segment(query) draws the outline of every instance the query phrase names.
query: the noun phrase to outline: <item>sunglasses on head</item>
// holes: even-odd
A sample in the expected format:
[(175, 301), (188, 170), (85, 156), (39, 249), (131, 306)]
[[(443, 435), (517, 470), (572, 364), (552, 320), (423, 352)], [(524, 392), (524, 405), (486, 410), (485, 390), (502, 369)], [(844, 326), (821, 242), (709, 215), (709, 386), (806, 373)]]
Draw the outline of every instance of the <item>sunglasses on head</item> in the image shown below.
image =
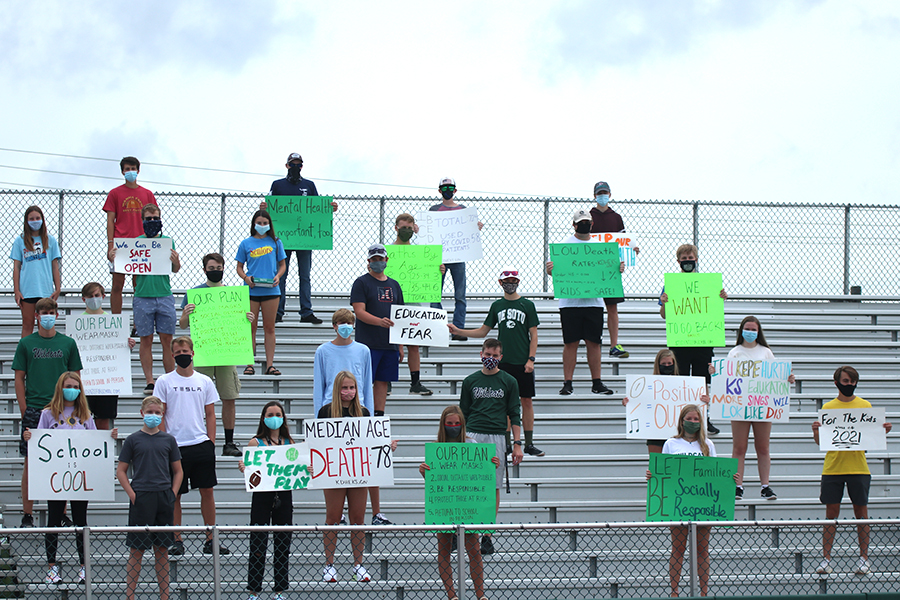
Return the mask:
[(503, 271), (502, 274), (503, 277), (518, 277), (520, 273), (516, 270), (512, 271)]

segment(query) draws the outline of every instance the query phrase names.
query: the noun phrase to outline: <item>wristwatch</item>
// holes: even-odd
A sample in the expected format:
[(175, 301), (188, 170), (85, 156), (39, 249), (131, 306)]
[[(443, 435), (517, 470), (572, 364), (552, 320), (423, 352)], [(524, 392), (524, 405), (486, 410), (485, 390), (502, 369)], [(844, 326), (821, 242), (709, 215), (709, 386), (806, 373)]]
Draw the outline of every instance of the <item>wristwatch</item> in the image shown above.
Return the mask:
[(517, 441), (513, 441), (513, 445), (523, 446), (523, 442), (520, 440), (515, 440)]
[(533, 362), (537, 362), (536, 361), (534, 356), (529, 356), (528, 359), (529, 360)]

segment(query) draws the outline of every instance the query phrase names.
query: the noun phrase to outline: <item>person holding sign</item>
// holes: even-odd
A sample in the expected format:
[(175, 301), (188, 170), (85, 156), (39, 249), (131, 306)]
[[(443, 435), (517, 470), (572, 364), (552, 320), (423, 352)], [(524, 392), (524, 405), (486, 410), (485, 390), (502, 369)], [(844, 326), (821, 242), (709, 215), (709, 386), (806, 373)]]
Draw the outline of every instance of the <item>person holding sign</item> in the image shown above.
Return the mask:
[[(251, 503), (250, 525), (281, 526), (293, 524), (292, 491), (253, 491)], [(248, 443), (247, 448), (275, 446), (294, 443), (288, 429), (283, 406), (277, 401), (270, 401), (263, 408), (256, 435)], [(291, 538), (291, 531), (274, 531), (273, 536), (273, 582), (274, 600), (283, 600), (282, 593), (289, 588), (289, 565)], [(262, 589), (262, 581), (264, 576), (268, 538), (267, 532), (251, 532), (248, 571), (248, 581), (247, 588), (251, 593), (250, 600), (259, 600)], [(242, 459), (238, 465), (241, 472), (245, 472), (245, 464)]]
[[(709, 385), (711, 378), (709, 370), (709, 365), (714, 355), (714, 347), (669, 347), (674, 352), (680, 374), (684, 376), (703, 376)], [(690, 244), (683, 244), (676, 249), (676, 256), (682, 273), (693, 273), (698, 271), (698, 259), (699, 251), (696, 245)], [(664, 286), (658, 302), (660, 309), (660, 316), (665, 320), (668, 297)], [(707, 416), (707, 432), (711, 435), (719, 434), (720, 430), (712, 424)], [(723, 299), (727, 299), (728, 295), (724, 288), (718, 294)]]
[[(169, 275), (134, 275), (135, 286), (133, 302), (133, 309), (136, 334), (140, 339), (140, 360), (146, 383), (144, 394), (149, 395), (153, 393), (154, 385), (152, 348), (154, 329), (158, 333), (162, 350), (164, 371), (168, 373), (176, 369), (171, 350), (171, 344), (175, 331), (176, 316)], [(161, 235), (162, 224), (160, 210), (156, 205), (146, 204), (141, 211), (144, 233), (138, 238), (169, 238)], [(177, 273), (180, 269), (180, 260), (173, 241), (170, 259), (172, 263), (172, 273)]]
[[(241, 242), (237, 252), (237, 273), (244, 283), (250, 287), (251, 324), (254, 353), (256, 348), (256, 333), (260, 311), (263, 318), (265, 355), (266, 359), (266, 375), (278, 376), (282, 373), (273, 365), (276, 340), (275, 335), (275, 326), (279, 294), (278, 289), (279, 281), (283, 278), (286, 268), (286, 255), (281, 241), (276, 237), (269, 213), (264, 210), (257, 210), (251, 221), (251, 236)], [(244, 375), (255, 375), (255, 370), (252, 364), (245, 367)]]
[[(594, 185), (593, 193), (596, 204), (590, 211), (592, 221), (590, 233), (625, 233), (625, 227), (621, 216), (609, 206), (611, 191), (608, 183), (601, 181)], [(624, 297), (619, 298), (603, 298), (606, 307), (607, 329), (609, 333), (610, 344), (609, 357), (614, 358), (628, 358), (629, 354), (618, 342), (618, 328), (619, 324), (618, 309), (618, 304), (624, 302)], [(640, 250), (636, 245), (634, 251), (635, 255), (639, 254)]]
[[(831, 520), (838, 518), (845, 485), (850, 497), (856, 519), (868, 519), (867, 508), (871, 476), (864, 451), (857, 450), (841, 451), (827, 451), (824, 463), (820, 491), (820, 502), (826, 506), (825, 518)], [(841, 366), (834, 373), (834, 382), (839, 392), (837, 397), (823, 405), (822, 410), (862, 408), (871, 408), (871, 403), (855, 395), (855, 390), (859, 381), (858, 371), (851, 366)], [(869, 533), (869, 525), (857, 525), (860, 557), (857, 563), (856, 574), (865, 575), (871, 571), (871, 564), (868, 559)], [(825, 525), (823, 533), (823, 559), (815, 571), (820, 574), (832, 573), (831, 555), (836, 529), (836, 525)], [(812, 423), (813, 439), (819, 445), (819, 429), (822, 424), (817, 420)], [(886, 421), (883, 425), (886, 432), (891, 432), (892, 424)]]
[(335, 377), (342, 371), (351, 371), (359, 383), (359, 393), (362, 404), (371, 414), (374, 410), (372, 391), (372, 363), (370, 349), (366, 346), (353, 340), (352, 336), (356, 319), (352, 311), (342, 307), (332, 314), (332, 324), (336, 334), (334, 340), (322, 344), (316, 350), (314, 360), (314, 384), (313, 389), (314, 415), (318, 414), (320, 409), (331, 402)]
[[(78, 372), (65, 372), (57, 380), (53, 398), (48, 406), (42, 411), (37, 429), (97, 430), (91, 414)], [(62, 582), (56, 558), (58, 543), (58, 534), (48, 532), (45, 536), (45, 547), (48, 563), (48, 571), (44, 581), (48, 584), (57, 584)], [(62, 527), (67, 500), (48, 500), (48, 527)], [(87, 501), (71, 500), (72, 520), (77, 527), (87, 527)], [(83, 536), (76, 534), (76, 545), (81, 567), (78, 576), (77, 583), (83, 583), (85, 579)], [(32, 438), (32, 431), (27, 428), (22, 434), (26, 442)], [(112, 429), (110, 434), (113, 439), (117, 439), (117, 429)]]
[(47, 297), (57, 300), (61, 289), (61, 277), (59, 267), (61, 256), (58, 244), (55, 238), (49, 235), (42, 210), (37, 206), (28, 206), (25, 212), (23, 233), (15, 238), (10, 254), (13, 264), (13, 284), (15, 301), (20, 308), (22, 316), (21, 338), (33, 334), (35, 305), (39, 299)]
[[(537, 330), (539, 319), (534, 303), (518, 294), (517, 289), (520, 282), (519, 269), (512, 267), (506, 267), (500, 271), (498, 281), (504, 292), (503, 298), (492, 303), (483, 325), (479, 329), (461, 330), (452, 324), (448, 325), (451, 333), (462, 336), (483, 338), (496, 326), (498, 330), (498, 339), (505, 349), (504, 359), (498, 367), (516, 379), (519, 391), (525, 440), (524, 453), (539, 457), (546, 454), (533, 444), (534, 424), (534, 412), (532, 399), (535, 393), (535, 377), (534, 373), (535, 357), (538, 345)], [(507, 430), (507, 445), (511, 441)]]
[[(560, 315), (564, 346), (563, 352), (564, 386), (559, 390), (560, 395), (573, 395), (573, 381), (579, 343), (584, 340), (587, 352), (588, 364), (592, 379), (592, 393), (610, 395), (615, 392), (603, 384), (601, 377), (602, 361), (602, 343), (604, 303), (602, 298), (559, 298)], [(596, 243), (590, 236), (592, 221), (591, 215), (586, 211), (577, 209), (572, 218), (573, 234), (563, 243)], [(552, 276), (553, 261), (547, 261), (546, 272)], [(620, 262), (619, 272), (624, 272), (625, 267), (624, 262)]]
[[(453, 405), (445, 408), (441, 415), (439, 428), (436, 443), (476, 443), (473, 439), (466, 436), (465, 423), (465, 418), (459, 406)], [(440, 576), (449, 600), (456, 600), (457, 596), (454, 589), (453, 569), (450, 557), (456, 538), (455, 534), (450, 532), (437, 532), (438, 548), (438, 564)], [(470, 574), (477, 598), (484, 600), (483, 563), (479, 546), (479, 537), (477, 533), (465, 533), (465, 540), (466, 551), (469, 558)], [(430, 470), (430, 466), (424, 462), (419, 465), (419, 472), (424, 477), (426, 471)], [(497, 467), (501, 466), (499, 457), (494, 456), (490, 461)]]
[[(234, 433), (236, 413), (235, 402), (239, 395), (241, 384), (236, 367), (232, 366), (206, 366), (194, 367), (198, 372), (214, 380), (216, 388), (222, 403), (222, 418), (225, 440), (222, 456), (241, 457), (241, 452), (234, 440)], [(217, 287), (223, 286), (225, 259), (220, 253), (209, 253), (203, 257), (203, 268), (207, 281), (191, 289), (197, 289)], [(183, 329), (190, 329), (190, 316), (196, 307), (194, 303), (189, 303), (186, 294), (181, 304), (182, 312), (178, 325)], [(247, 319), (253, 324), (255, 320), (253, 313), (247, 313)]]

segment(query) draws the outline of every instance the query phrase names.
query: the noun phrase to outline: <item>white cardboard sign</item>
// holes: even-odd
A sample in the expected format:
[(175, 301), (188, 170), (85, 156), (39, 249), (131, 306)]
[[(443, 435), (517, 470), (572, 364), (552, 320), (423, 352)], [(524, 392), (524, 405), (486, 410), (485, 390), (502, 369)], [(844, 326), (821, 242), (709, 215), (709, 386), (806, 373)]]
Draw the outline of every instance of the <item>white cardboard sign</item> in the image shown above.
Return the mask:
[[(689, 404), (698, 404), (704, 413), (706, 408), (699, 398), (706, 392), (706, 383), (703, 377), (650, 375), (626, 375), (626, 393), (628, 400), (626, 407), (626, 439), (667, 439), (677, 434), (677, 421), (682, 407)], [(701, 422), (706, 423), (705, 416), (701, 415)]]
[(839, 409), (820, 409), (819, 414), (820, 429), (819, 433), (820, 451), (853, 451), (886, 450), (885, 408)]
[(392, 486), (394, 482), (391, 443), (390, 417), (365, 417), (361, 418), (333, 418), (304, 420), (305, 439), (309, 447), (310, 465), (312, 480), (308, 487), (312, 489), (324, 489), (379, 486)]
[(173, 247), (171, 238), (156, 237), (158, 238), (114, 238), (115, 249), (114, 272), (127, 274), (150, 275), (168, 275), (172, 274), (171, 252)]
[(483, 255), (482, 250), (481, 235), (478, 225), (478, 216), (475, 208), (464, 208), (464, 209), (441, 211), (423, 211), (418, 213), (417, 220), (419, 227), (417, 242), (421, 244), (440, 244), (442, 248), (443, 264), (464, 262), (481, 259)]
[(245, 490), (249, 492), (262, 491), (286, 491), (306, 489), (311, 481), (309, 466), (310, 451), (306, 442), (288, 445), (245, 447), (243, 453)]
[(739, 358), (713, 359), (714, 372), (711, 377), (710, 394), (710, 418), (733, 421), (788, 422), (790, 409), (790, 384), (787, 380), (791, 373), (791, 363), (787, 361), (762, 361)]
[(391, 305), (391, 319), (395, 325), (390, 328), (390, 344), (398, 344), (424, 346), (439, 346), (448, 347), (450, 340), (446, 310), (400, 305)]
[(33, 500), (82, 500), (111, 502), (115, 500), (115, 476), (116, 442), (107, 430), (33, 429), (31, 438), (28, 443), (28, 461), (29, 497)]
[(592, 233), (590, 236), (592, 239), (602, 243), (615, 242), (619, 244), (619, 248), (620, 260), (624, 262), (626, 267), (631, 267), (636, 265), (636, 254), (634, 249), (638, 244), (633, 235), (623, 232), (604, 232), (602, 233)]
[(81, 374), (85, 395), (127, 395), (132, 393), (132, 379), (130, 349), (128, 345), (129, 332), (128, 321), (120, 314), (103, 313), (98, 315), (84, 314), (69, 317), (66, 321), (66, 335), (74, 339), (77, 345), (83, 366)]

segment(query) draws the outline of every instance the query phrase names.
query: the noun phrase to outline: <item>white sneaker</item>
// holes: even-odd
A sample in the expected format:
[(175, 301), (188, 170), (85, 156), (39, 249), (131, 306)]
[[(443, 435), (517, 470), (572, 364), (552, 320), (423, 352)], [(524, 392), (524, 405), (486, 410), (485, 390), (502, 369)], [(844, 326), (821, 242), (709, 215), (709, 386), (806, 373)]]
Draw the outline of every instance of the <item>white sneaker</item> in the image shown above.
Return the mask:
[(45, 584), (58, 584), (62, 582), (62, 579), (59, 574), (59, 565), (55, 565), (50, 567), (44, 580)]
[(353, 580), (360, 582), (368, 582), (371, 580), (370, 576), (367, 571), (362, 564), (354, 565), (353, 574)]
[(257, 594), (251, 594), (248, 599), (249, 600), (260, 600), (260, 596)]
[(81, 565), (78, 575), (78, 583), (84, 583), (86, 578), (85, 567)]
[(816, 570), (816, 573), (821, 574), (828, 574), (832, 573), (832, 568), (830, 564), (830, 559), (823, 559)]
[(871, 568), (871, 564), (870, 561), (862, 557), (860, 557), (858, 561), (857, 566), (855, 573), (858, 575), (865, 575), (869, 573)]
[(323, 572), (323, 581), (331, 583), (337, 582), (337, 575), (335, 567), (332, 565), (325, 565)]

